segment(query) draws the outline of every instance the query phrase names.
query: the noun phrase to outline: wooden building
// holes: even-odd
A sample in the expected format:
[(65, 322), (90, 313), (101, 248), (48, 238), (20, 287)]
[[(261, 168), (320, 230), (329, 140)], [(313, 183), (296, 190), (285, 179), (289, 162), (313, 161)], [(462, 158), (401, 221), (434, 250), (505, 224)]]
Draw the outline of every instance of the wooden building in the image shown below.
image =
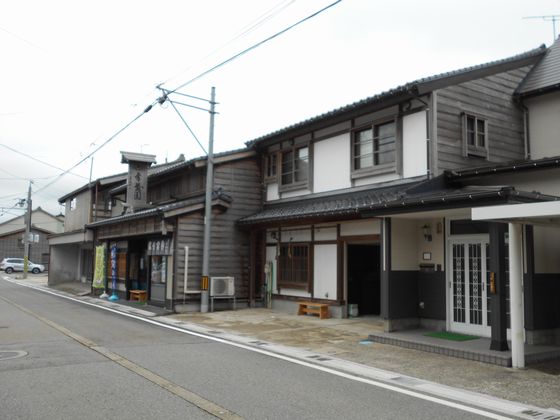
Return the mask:
[[(130, 205), (130, 197), (143, 189), (129, 180), (144, 178), (137, 174), (128, 177), (129, 181), (109, 190), (107, 197), (114, 203), (119, 203), (120, 214), (113, 212), (112, 217), (87, 224), (86, 228), (92, 231), (94, 247), (105, 253), (105, 286), (107, 290), (111, 289), (112, 266), (116, 264), (116, 293), (122, 298), (129, 298), (130, 290), (145, 290), (150, 303), (178, 311), (195, 310), (200, 309), (200, 284), (202, 265), (206, 167), (206, 158), (199, 158), (169, 166), (160, 170), (152, 171), (147, 178), (145, 201)], [(240, 150), (214, 155), (214, 187), (212, 195), (212, 220), (210, 260), (210, 277), (234, 277), (236, 301), (249, 300), (250, 256), (249, 233), (238, 228), (236, 224), (237, 220), (259, 210), (261, 206), (260, 170), (253, 150)], [(144, 159), (146, 155), (124, 155), (123, 161), (131, 166)], [(220, 300), (216, 305), (228, 303)]]

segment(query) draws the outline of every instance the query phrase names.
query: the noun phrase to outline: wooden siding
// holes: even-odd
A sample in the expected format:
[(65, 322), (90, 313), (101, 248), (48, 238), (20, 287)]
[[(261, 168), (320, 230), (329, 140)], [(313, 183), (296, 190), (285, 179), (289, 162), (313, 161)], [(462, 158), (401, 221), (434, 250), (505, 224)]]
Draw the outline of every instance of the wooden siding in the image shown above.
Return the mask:
[[(120, 223), (103, 226), (99, 227), (97, 233), (97, 240), (124, 238), (132, 236), (156, 234), (161, 234), (162, 228), (161, 217), (151, 217), (136, 220), (124, 221)], [(166, 228), (170, 233), (173, 229), (172, 225), (167, 224)]]
[(462, 122), (462, 112), (473, 113), (487, 119), (488, 129), (489, 162), (502, 162), (523, 159), (525, 151), (524, 140), (523, 114), (521, 110), (513, 101), (513, 93), (530, 69), (530, 66), (525, 67), (448, 87), (437, 91), (437, 137), (438, 171), (482, 165), (488, 162), (486, 159), (466, 157), (463, 155)]
[[(210, 276), (234, 276), (237, 298), (245, 298), (249, 297), (250, 259), (250, 233), (238, 228), (237, 221), (241, 218), (259, 211), (262, 203), (262, 186), (260, 182), (260, 172), (256, 158), (252, 158), (225, 163), (215, 166), (214, 180), (214, 189), (221, 188), (234, 199), (229, 208), (224, 212), (213, 212), (209, 272)], [(203, 211), (178, 217), (176, 233), (175, 284), (175, 297), (179, 303), (183, 298), (185, 261), (184, 247), (189, 246), (188, 279), (188, 290), (199, 290), (202, 270), (203, 240)]]
[(195, 193), (203, 191), (205, 187), (205, 174), (206, 168), (193, 168), (189, 167), (181, 171), (180, 173), (157, 179), (157, 182), (149, 182), (148, 202), (157, 204), (183, 198)]

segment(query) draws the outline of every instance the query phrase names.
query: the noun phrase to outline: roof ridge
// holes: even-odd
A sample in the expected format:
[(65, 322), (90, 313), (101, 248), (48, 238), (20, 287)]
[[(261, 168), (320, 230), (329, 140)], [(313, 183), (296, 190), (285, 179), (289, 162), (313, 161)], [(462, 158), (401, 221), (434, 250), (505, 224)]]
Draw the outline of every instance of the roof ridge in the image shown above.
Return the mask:
[(535, 57), (546, 52), (546, 46), (542, 43), (539, 47), (508, 57), (458, 69), (421, 78), (414, 80), (379, 93), (317, 115), (274, 131), (246, 142), (247, 147), (251, 147), (258, 142), (263, 140), (303, 126), (358, 107), (365, 104), (381, 100), (396, 94), (410, 91), (421, 84), (433, 82), (479, 70)]

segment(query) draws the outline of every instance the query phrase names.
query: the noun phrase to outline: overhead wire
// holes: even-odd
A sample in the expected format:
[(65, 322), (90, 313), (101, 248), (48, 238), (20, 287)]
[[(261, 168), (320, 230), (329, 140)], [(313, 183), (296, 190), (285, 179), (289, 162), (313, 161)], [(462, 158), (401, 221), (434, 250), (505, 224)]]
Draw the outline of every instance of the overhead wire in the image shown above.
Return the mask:
[(130, 121), (101, 144), (78, 162), (68, 169), (63, 171), (62, 173), (56, 176), (56, 178), (42, 187), (32, 192), (36, 194), (44, 190), (52, 185), (59, 180), (59, 179), (84, 162), (92, 156), (109, 143), (144, 115), (152, 109), (153, 105), (155, 105), (158, 101), (156, 100)]
[(209, 69), (203, 72), (186, 82), (171, 90), (170, 93), (173, 93), (225, 65), (268, 42), (272, 40), (320, 14), (341, 2), (343, 0), (338, 0), (330, 4), (300, 20), (293, 24), (247, 48), (223, 61)]
[[(26, 153), (20, 151), (12, 147), (2, 143), (0, 143), (0, 146), (13, 152), (19, 154), (32, 160), (40, 163), (49, 167), (59, 170), (64, 171), (64, 169), (41, 160), (30, 155)], [(70, 173), (70, 174), (81, 178), (88, 179), (88, 178), (78, 174)], [(52, 178), (52, 176), (50, 177), (42, 178), (45, 179)], [(38, 178), (32, 178), (35, 179), (40, 179)]]
[[(283, 0), (255, 19), (247, 24), (234, 34), (232, 38), (213, 50), (198, 61), (201, 62), (211, 57), (242, 37), (250, 33), (285, 9), (297, 0)], [(197, 64), (192, 64), (179, 72), (174, 76), (169, 77), (164, 82), (160, 82), (158, 86), (164, 85), (173, 79), (193, 68)], [(282, 5), (282, 4), (287, 2), (287, 4)]]
[[(234, 55), (198, 75), (168, 92), (173, 93), (227, 64), (270, 41), (324, 12), (341, 2), (343, 0), (337, 0), (300, 20)], [(35, 194), (42, 192), (58, 181), (61, 177), (65, 176), (92, 156), (109, 143), (130, 126), (152, 109), (153, 105), (159, 102), (156, 100), (129, 122), (111, 136), (99, 146), (89, 153), (78, 162), (68, 169), (56, 168), (63, 171), (59, 174), (50, 182), (33, 192)], [(236, 38), (235, 39), (251, 31), (261, 24), (254, 24)], [(202, 146), (184, 119), (182, 119), (187, 126), (201, 147)], [(274, 15), (287, 7), (292, 3), (289, 3), (273, 14)], [(263, 22), (271, 18), (271, 16), (262, 19)], [(173, 107), (178, 111), (172, 102)]]

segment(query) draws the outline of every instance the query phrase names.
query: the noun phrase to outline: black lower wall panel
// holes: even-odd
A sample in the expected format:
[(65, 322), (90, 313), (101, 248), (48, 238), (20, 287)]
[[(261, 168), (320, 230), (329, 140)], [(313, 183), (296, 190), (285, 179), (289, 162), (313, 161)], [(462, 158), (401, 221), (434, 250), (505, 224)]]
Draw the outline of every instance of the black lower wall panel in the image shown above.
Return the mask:
[(418, 307), (418, 271), (391, 271), (389, 274), (389, 297), (388, 314), (390, 319), (409, 318), (414, 318), (419, 316)]
[(419, 306), (419, 317), (441, 320), (446, 320), (446, 287), (445, 272), (441, 271), (427, 272), (420, 271), (418, 274), (418, 302), (424, 302), (424, 307), (423, 308)]
[(547, 329), (560, 327), (560, 274), (541, 274), (535, 273), (533, 281), (533, 290), (534, 326), (535, 329)]

